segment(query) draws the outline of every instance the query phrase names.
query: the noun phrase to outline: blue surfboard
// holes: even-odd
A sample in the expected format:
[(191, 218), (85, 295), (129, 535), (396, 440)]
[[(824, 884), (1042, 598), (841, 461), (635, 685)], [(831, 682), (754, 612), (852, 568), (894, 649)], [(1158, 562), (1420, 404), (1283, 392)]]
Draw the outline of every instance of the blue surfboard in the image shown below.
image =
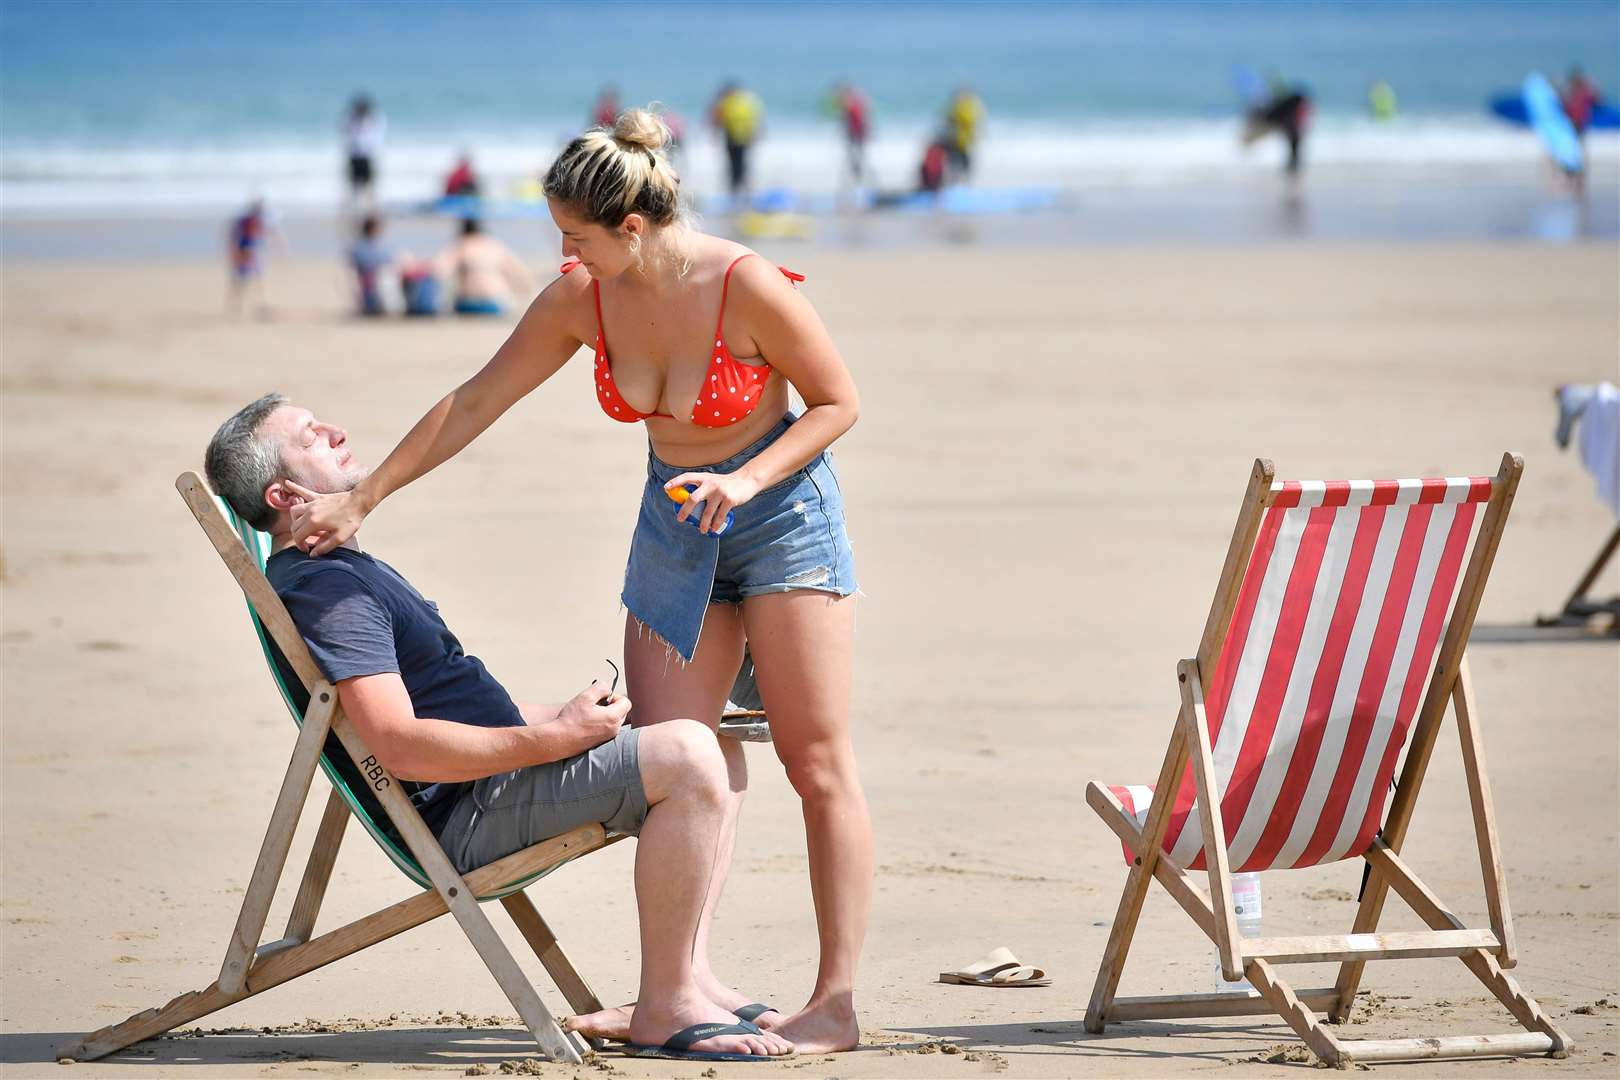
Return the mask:
[(1521, 93), (1531, 127), (1537, 134), (1548, 153), (1559, 166), (1570, 173), (1579, 173), (1583, 167), (1582, 149), (1575, 129), (1564, 110), (1561, 100), (1551, 83), (1539, 73), (1533, 73), (1525, 79)]
[[(1530, 127), (1530, 120), (1523, 96), (1519, 91), (1496, 95), (1489, 101), (1488, 106), (1491, 112), (1499, 118), (1519, 126)], [(1593, 108), (1589, 128), (1597, 130), (1607, 130), (1620, 129), (1620, 110), (1606, 103), (1599, 103)]]

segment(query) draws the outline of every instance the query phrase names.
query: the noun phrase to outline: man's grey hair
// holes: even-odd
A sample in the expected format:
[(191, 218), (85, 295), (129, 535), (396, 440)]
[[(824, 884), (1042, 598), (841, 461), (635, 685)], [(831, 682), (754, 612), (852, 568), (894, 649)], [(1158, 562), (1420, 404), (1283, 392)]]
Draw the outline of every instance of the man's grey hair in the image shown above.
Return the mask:
[(205, 454), (205, 470), (208, 482), (213, 491), (226, 500), (239, 516), (260, 531), (267, 532), (274, 526), (278, 513), (264, 501), (264, 490), (273, 482), (286, 478), (279, 442), (260, 436), (259, 427), (274, 410), (289, 402), (283, 394), (271, 392), (250, 403), (224, 422), (209, 442)]

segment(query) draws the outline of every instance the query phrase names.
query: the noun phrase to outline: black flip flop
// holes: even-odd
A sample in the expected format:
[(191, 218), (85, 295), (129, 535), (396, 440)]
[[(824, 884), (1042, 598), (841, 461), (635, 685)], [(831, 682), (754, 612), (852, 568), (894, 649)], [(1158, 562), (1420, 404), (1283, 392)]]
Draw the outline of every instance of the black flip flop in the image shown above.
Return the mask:
[(734, 1012), (738, 1019), (746, 1023), (756, 1023), (759, 1017), (768, 1012), (780, 1012), (775, 1007), (762, 1003), (753, 1003), (737, 1008)]
[(637, 1057), (716, 1062), (742, 1062), (779, 1060), (789, 1055), (762, 1055), (696, 1050), (691, 1049), (692, 1043), (720, 1035), (763, 1035), (762, 1031), (752, 1023), (740, 1022), (735, 1024), (699, 1024), (690, 1026), (677, 1032), (660, 1045), (627, 1043), (622, 1049), (627, 1056)]

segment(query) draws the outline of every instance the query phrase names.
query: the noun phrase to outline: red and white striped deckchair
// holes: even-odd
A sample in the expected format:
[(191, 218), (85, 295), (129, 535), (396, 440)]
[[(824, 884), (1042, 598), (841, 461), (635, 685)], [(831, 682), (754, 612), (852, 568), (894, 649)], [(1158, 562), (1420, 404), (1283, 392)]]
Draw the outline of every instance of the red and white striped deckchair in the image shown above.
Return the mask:
[[(1130, 870), (1087, 1013), (1087, 1030), (1100, 1033), (1107, 1021), (1278, 1013), (1324, 1062), (1568, 1052), (1571, 1042), (1506, 973), (1517, 962), (1490, 793), (1464, 649), (1522, 468), (1522, 459), (1509, 454), (1495, 476), (1383, 481), (1275, 482), (1270, 462), (1256, 461), (1197, 656), (1177, 665), (1182, 705), (1156, 785), (1088, 785), (1087, 801), (1121, 838)], [(1366, 960), (1459, 956), (1530, 1034), (1345, 1041), (1329, 1033), (1312, 1010), (1325, 1007), (1336, 1022), (1347, 1018)], [(1492, 927), (1469, 930), (1402, 861), (1399, 854), (1448, 699), (1456, 715)], [(1370, 876), (1350, 935), (1244, 939), (1238, 935), (1231, 903), (1231, 873), (1303, 867), (1359, 857), (1370, 863)], [(1115, 999), (1115, 992), (1150, 879), (1157, 879), (1216, 944), (1226, 979), (1248, 978), (1259, 995), (1217, 993)], [(1277, 963), (1340, 961), (1335, 987), (1295, 992), (1276, 975)], [(1374, 934), (1390, 887), (1431, 927), (1430, 931)], [(1412, 736), (1398, 786), (1385, 808), (1390, 782), (1410, 730)], [(1208, 870), (1207, 895), (1187, 871)]]

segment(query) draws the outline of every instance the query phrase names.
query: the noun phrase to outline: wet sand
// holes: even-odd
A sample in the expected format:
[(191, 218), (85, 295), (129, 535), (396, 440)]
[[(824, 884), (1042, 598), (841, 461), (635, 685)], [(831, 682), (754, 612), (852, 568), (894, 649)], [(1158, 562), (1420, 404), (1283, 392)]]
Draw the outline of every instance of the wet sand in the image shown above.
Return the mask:
[[(1477, 245), (1058, 250), (764, 251), (800, 270), (861, 385), (864, 417), (837, 450), (863, 587), (853, 712), (881, 867), (859, 998), (865, 1036), (859, 1053), (716, 1071), (831, 1076), (1273, 1074), (1273, 1048), (1299, 1046), (1280, 1021), (1123, 1024), (1092, 1038), (1080, 1024), (1125, 871), (1112, 835), (1083, 804), (1086, 779), (1145, 783), (1157, 767), (1177, 701), (1173, 665), (1194, 649), (1251, 459), (1269, 455), (1283, 477), (1490, 473), (1508, 448), (1528, 463), (1470, 650), (1522, 959), (1515, 976), (1580, 1044), (1571, 1060), (1396, 1066), (1411, 1075), (1612, 1074), (1620, 1042), (1620, 878), (1617, 874), (1617, 647), (1525, 631), (1534, 614), (1557, 606), (1612, 524), (1575, 459), (1552, 445), (1554, 384), (1615, 377), (1620, 278), (1613, 246)], [(163, 1039), (95, 1064), (53, 1065), (57, 1045), (214, 979), (293, 739), (232, 584), (171, 488), (225, 414), (274, 387), (349, 427), (356, 450), (376, 461), (424, 408), (499, 345), (506, 322), (364, 323), (340, 317), (341, 272), (318, 261), (272, 266), (273, 322), (226, 320), (212, 262), (10, 262), (3, 271), (3, 834), (1, 1073), (10, 1076), (260, 1076), (528, 1070), (561, 1078), (591, 1071), (536, 1064), (506, 1000), (446, 919), (202, 1021), (216, 1035)], [(602, 420), (580, 358), (454, 463), (390, 500), (363, 539), (437, 600), (465, 643), (519, 694), (552, 699), (575, 691), (621, 640), (617, 594), (643, 461), (640, 432)], [(798, 806), (768, 748), (752, 749), (753, 786), (717, 931), (716, 968), (763, 1000), (796, 1007), (814, 979), (815, 942)], [(604, 999), (631, 996), (637, 959), (627, 844), (562, 870), (532, 894)], [(1517, 1027), (1456, 961), (1372, 964), (1349, 1037), (1506, 1032)], [(1486, 919), (1462, 773), (1448, 719), (1406, 849), (1411, 864), (1474, 926)], [(1171, 901), (1155, 892), (1136, 936), (1124, 993), (1211, 990), (1214, 952)], [(1265, 878), (1267, 933), (1347, 931), (1361, 869), (1347, 863)], [(351, 828), (320, 929), (406, 896), (406, 882)], [(932, 981), (1000, 944), (1050, 972), (1051, 988), (989, 991)], [(707, 1076), (704, 1066), (605, 1058), (599, 1067), (623, 1076)], [(319, 779), (291, 861), (300, 868), (326, 791)], [(284, 886), (266, 937), (278, 935), (295, 886)], [(555, 1009), (563, 1003), (532, 960), (526, 965)], [(1299, 970), (1295, 986), (1319, 985), (1333, 973)], [(1389, 926), (1418, 927), (1395, 900)]]

